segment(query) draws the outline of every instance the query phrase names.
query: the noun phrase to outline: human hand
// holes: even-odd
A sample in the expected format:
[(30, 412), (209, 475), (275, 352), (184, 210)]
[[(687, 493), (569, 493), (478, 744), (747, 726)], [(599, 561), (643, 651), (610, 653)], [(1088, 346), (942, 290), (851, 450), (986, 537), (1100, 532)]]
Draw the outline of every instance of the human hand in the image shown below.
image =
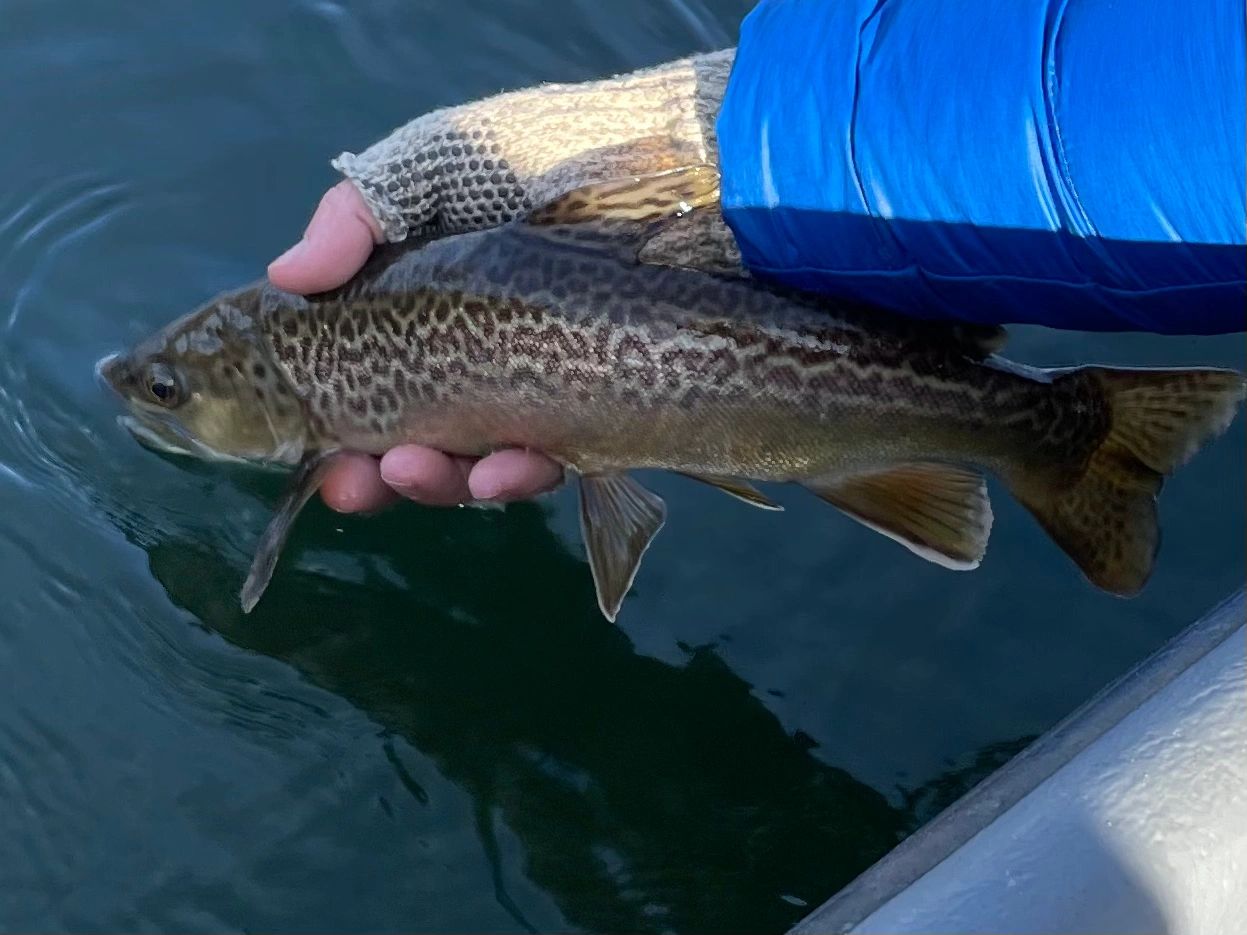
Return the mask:
[[(398, 129), (359, 155), (344, 153), (332, 163), (348, 178), (326, 192), (301, 241), (269, 265), (269, 278), (280, 289), (305, 294), (342, 285), (360, 269), (377, 243), (402, 240), (412, 233), (437, 236), (490, 227), (523, 216), (531, 208), (580, 185), (628, 174), (653, 172), (716, 159), (713, 126), (735, 52), (729, 49), (602, 81), (568, 85), (544, 85), (425, 114)], [(346, 513), (379, 509), (401, 495), (429, 505), (453, 505), (473, 500), (504, 501), (528, 498), (557, 486), (564, 475), (559, 464), (535, 452), (505, 449), (478, 460), (452, 456), (421, 446), (403, 445), (378, 459), (358, 454), (340, 455), (320, 489), (329, 506)], [(667, 244), (656, 239), (649, 259), (720, 269), (735, 267), (739, 253), (722, 219), (712, 219), (709, 228), (674, 233)]]
[[(479, 460), (452, 456), (423, 446), (403, 445), (390, 450), (380, 459), (357, 453), (339, 455), (319, 491), (329, 507), (342, 512), (368, 512), (382, 508), (402, 496), (430, 506), (449, 506), (474, 500), (502, 502), (533, 497), (558, 485), (563, 477), (561, 465), (540, 454), (521, 450), (502, 450)], [(356, 188), (344, 180), (324, 195), (301, 240), (268, 267), (269, 279), (280, 289), (303, 294), (327, 290), (346, 282), (364, 264), (374, 246), (382, 240), (380, 228)]]

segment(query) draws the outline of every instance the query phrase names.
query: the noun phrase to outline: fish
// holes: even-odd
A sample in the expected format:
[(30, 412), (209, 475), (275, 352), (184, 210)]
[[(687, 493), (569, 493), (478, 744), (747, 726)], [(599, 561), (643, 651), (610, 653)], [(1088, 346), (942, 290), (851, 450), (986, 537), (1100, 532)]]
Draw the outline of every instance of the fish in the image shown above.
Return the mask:
[(1142, 590), (1152, 571), (1160, 544), (1156, 502), (1164, 479), (1231, 423), (1244, 397), (1244, 374), (1221, 368), (1136, 369), (1091, 365), (1043, 370), (1002, 357), (1003, 328), (920, 320), (743, 276), (641, 261), (645, 245), (679, 219), (718, 209), (719, 178), (713, 166), (695, 165), (583, 185), (497, 228), (381, 247), (343, 287), (309, 296), (289, 295), (263, 280), (221, 295), (97, 366), (100, 375), (125, 404), (123, 423), (147, 447), (194, 457), (293, 468), (293, 478), (261, 540), (239, 600), (250, 613), (269, 584), (292, 524), (340, 451), (381, 454), (400, 443), (417, 443), (468, 457), (512, 446), (546, 453), (578, 481), (580, 525), (601, 613), (614, 622), (651, 543), (667, 520), (666, 502), (636, 480), (633, 471), (656, 468), (696, 479), (760, 509), (781, 509), (756, 484), (793, 483), (922, 558), (952, 570), (974, 570), (984, 558), (993, 517), (985, 477), (997, 477), (1097, 589), (1128, 598)]

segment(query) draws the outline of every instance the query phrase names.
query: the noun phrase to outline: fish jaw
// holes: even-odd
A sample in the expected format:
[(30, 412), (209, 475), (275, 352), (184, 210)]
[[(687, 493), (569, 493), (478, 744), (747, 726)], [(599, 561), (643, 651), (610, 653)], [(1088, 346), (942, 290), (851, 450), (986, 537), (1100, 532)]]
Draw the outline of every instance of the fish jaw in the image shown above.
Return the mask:
[(302, 444), (289, 446), (289, 450), (278, 450), (274, 456), (260, 459), (250, 459), (211, 448), (194, 438), (178, 431), (175, 424), (155, 418), (144, 419), (132, 414), (117, 416), (117, 421), (141, 446), (156, 453), (217, 463), (244, 464), (268, 467), (287, 466), (298, 462), (303, 452)]
[(174, 433), (158, 422), (147, 422), (131, 414), (118, 416), (117, 421), (141, 446), (158, 453), (192, 457), (196, 455), (189, 443), (185, 443)]

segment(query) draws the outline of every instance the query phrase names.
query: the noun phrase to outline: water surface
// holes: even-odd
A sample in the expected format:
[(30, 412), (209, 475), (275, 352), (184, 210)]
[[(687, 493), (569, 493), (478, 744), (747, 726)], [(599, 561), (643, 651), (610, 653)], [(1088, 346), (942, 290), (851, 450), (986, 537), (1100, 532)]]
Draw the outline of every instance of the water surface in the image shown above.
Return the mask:
[[(306, 513), (265, 602), (245, 619), (234, 596), (282, 481), (270, 475), (187, 465), (142, 451), (114, 424), (115, 408), (92, 380), (93, 361), (220, 291), (250, 280), (296, 235), (332, 174), (326, 160), (425, 110), (540, 81), (585, 79), (730, 44), (749, 2), (545, 0), (311, 2), (0, 0), (0, 176), (0, 607), (0, 927), (39, 930), (488, 930), (781, 931), (892, 847), (923, 819), (1243, 581), (1243, 421), (1168, 485), (1162, 503), (1165, 549), (1150, 589), (1128, 603), (1094, 592), (1017, 506), (996, 490), (997, 523), (988, 559), (978, 573), (957, 576), (920, 562), (796, 490), (775, 491), (788, 512), (766, 515), (680, 478), (648, 478), (672, 510), (617, 627), (597, 615), (570, 492), (505, 511), (399, 509), (375, 518), (339, 518), (318, 505)], [(1244, 364), (1241, 338), (1164, 340), (1018, 331), (1011, 354), (1032, 363)]]

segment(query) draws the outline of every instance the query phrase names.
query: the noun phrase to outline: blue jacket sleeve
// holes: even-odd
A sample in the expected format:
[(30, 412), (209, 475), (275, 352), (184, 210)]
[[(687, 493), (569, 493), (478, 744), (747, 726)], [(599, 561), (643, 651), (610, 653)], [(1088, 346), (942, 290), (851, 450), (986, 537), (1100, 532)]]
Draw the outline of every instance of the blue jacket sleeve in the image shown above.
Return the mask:
[(718, 120), (724, 213), (753, 272), (792, 285), (880, 304), (907, 314), (994, 323), (1027, 322), (1072, 329), (1215, 333), (1247, 330), (1246, 27), (1243, 0), (763, 0), (744, 22), (733, 72)]

